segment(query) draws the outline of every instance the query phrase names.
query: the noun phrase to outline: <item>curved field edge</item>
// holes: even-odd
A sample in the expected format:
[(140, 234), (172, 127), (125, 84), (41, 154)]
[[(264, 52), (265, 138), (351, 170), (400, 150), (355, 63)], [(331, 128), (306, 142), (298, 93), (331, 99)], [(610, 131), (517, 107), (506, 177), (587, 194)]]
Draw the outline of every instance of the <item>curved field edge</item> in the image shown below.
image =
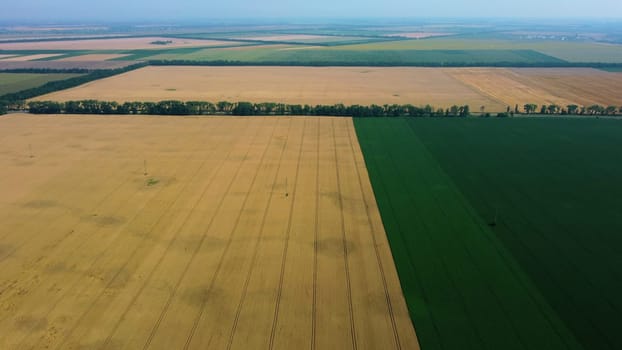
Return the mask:
[(580, 349), (580, 346), (519, 265), (464, 197), (417, 136), (405, 118), (391, 119), (361, 118), (354, 120), (356, 129), (398, 271), (411, 316), (423, 349)]
[(622, 349), (622, 336), (618, 330), (622, 321), (622, 273), (621, 246), (622, 218), (619, 214), (622, 210), (619, 199), (622, 195), (622, 185), (619, 180), (622, 172), (621, 138), (622, 124), (615, 120), (564, 119), (501, 120), (409, 121), (411, 127), (476, 210), (482, 218), (491, 219), (497, 211), (498, 222), (493, 231), (529, 275), (543, 295), (585, 348), (594, 349)]

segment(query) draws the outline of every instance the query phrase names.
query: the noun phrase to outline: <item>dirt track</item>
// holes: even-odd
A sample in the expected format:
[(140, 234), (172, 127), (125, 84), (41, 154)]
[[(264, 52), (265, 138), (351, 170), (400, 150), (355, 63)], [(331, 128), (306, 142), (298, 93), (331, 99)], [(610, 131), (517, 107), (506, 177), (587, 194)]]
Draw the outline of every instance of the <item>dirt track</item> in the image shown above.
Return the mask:
[(11, 115), (0, 118), (0, 221), (0, 330), (0, 348), (51, 348), (272, 349), (375, 349), (418, 348), (351, 120), (346, 118), (229, 118), (37, 116)]

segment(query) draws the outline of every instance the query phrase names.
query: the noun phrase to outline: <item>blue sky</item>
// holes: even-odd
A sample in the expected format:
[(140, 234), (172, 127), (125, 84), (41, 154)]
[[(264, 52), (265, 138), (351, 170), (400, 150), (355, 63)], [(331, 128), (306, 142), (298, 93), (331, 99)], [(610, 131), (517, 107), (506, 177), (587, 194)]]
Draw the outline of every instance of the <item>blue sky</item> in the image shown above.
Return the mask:
[(404, 18), (445, 17), (483, 17), (554, 18), (622, 18), (622, 0), (524, 0), (520, 1), (486, 0), (382, 0), (305, 0), (222, 0), (216, 1), (194, 0), (2, 0), (0, 7), (0, 20), (53, 22), (70, 20), (80, 22), (87, 21), (160, 20), (258, 18), (315, 18), (397, 17)]

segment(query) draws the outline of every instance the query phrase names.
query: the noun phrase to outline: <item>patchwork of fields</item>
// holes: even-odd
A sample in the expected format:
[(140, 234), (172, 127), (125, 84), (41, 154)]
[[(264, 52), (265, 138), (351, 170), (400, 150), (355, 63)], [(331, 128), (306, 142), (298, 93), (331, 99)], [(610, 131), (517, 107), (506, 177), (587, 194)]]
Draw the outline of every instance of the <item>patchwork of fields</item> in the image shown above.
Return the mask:
[(156, 101), (173, 99), (186, 101), (199, 100), (214, 102), (229, 101), (271, 102), (294, 104), (331, 104), (342, 103), (347, 105), (396, 104), (429, 105), (445, 108), (455, 105), (469, 105), (473, 111), (479, 111), (482, 106), (489, 112), (504, 112), (508, 106), (512, 108), (517, 104), (521, 107), (526, 103), (567, 105), (572, 104), (588, 106), (594, 104), (622, 106), (622, 96), (617, 92), (622, 90), (622, 78), (620, 74), (590, 69), (557, 69), (445, 68), (311, 67), (185, 67), (165, 66), (144, 68), (70, 89), (41, 96), (35, 99), (61, 101), (95, 99), (121, 102), (132, 101)]
[(418, 349), (418, 345), (405, 303), (352, 123), (350, 118), (225, 118), (41, 116), (15, 115), (0, 117), (1, 169), (0, 196), (0, 310), (0, 348), (172, 348), (367, 349)]
[(620, 299), (620, 233), (622, 228), (619, 199), (622, 195), (620, 182), (622, 158), (620, 151), (622, 124), (619, 120), (571, 119), (474, 120), (385, 119), (356, 119), (355, 124), (412, 317), (423, 349), (449, 348), (456, 349), (553, 349), (557, 348), (618, 349), (622, 344), (618, 325), (622, 323)]
[[(0, 130), (0, 349), (80, 348), (237, 349), (509, 349), (622, 349), (622, 203), (622, 122), (613, 116), (622, 111), (622, 34), (596, 25), (557, 32), (545, 29), (447, 24), (402, 26), (223, 26), (155, 29), (134, 27), (121, 38), (106, 28), (77, 26), (0, 28), (0, 71), (26, 72), (0, 74), (0, 110)], [(108, 70), (135, 65), (142, 68), (116, 75), (119, 71), (96, 71), (71, 85), (86, 84), (33, 98), (40, 101), (100, 100), (122, 102), (190, 101), (267, 102), (306, 105), (413, 105), (447, 109), (468, 104), (471, 113), (522, 110), (524, 104), (609, 107), (605, 116), (487, 118), (178, 117), (21, 115), (22, 100), (42, 91), (5, 95), (81, 75), (48, 72), (73, 69)], [(83, 111), (187, 114), (171, 102), (157, 108), (113, 109), (110, 104)], [(521, 68), (572, 66), (601, 68)], [(217, 113), (239, 113), (221, 106)], [(67, 81), (45, 91), (70, 86)]]

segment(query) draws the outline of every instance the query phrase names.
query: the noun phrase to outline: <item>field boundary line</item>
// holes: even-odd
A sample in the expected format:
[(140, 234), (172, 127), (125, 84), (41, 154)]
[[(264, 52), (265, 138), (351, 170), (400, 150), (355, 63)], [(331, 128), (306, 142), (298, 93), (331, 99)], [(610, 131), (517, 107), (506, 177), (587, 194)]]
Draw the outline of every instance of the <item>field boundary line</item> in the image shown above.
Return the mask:
[(256, 262), (260, 244), (263, 238), (265, 223), (272, 202), (272, 198), (276, 195), (274, 193), (278, 177), (281, 167), (281, 162), (287, 146), (289, 142), (289, 138), (292, 121), (291, 117), (289, 119), (288, 130), (285, 142), (281, 151), (277, 165), (267, 205), (266, 205), (259, 227), (259, 233), (254, 246), (251, 262), (242, 290), (242, 295), (238, 304), (235, 315), (234, 322), (232, 326), (227, 344), (227, 350), (231, 349), (237, 328), (239, 319), (246, 297), (249, 283), (255, 268), (255, 262)]
[(281, 266), (275, 306), (269, 342), (269, 350), (273, 350), (277, 327), (279, 318), (280, 304), (281, 300), (287, 255), (292, 225), (292, 217), (295, 200), (296, 198), (298, 182), (302, 151), (304, 143), (307, 119), (303, 119), (303, 129), (298, 154), (295, 179), (294, 180), (294, 186), (292, 191), (290, 209), (290, 213), (288, 220), (284, 245)]
[[(371, 231), (371, 236), (382, 282), (383, 289), (385, 296), (386, 306), (389, 313), (396, 349), (401, 350), (402, 348), (395, 318), (390, 292), (388, 287), (387, 280), (379, 250), (378, 243), (376, 238), (377, 232), (374, 227), (370, 213), (369, 203), (363, 185), (363, 181), (358, 161), (356, 155), (356, 151), (352, 139), (352, 133), (349, 126), (347, 129), (350, 148), (356, 171), (359, 187), (367, 215), (367, 220)], [(400, 285), (400, 293), (401, 291), (401, 283)], [(390, 254), (391, 252), (388, 246)], [(353, 123), (352, 119), (350, 122)], [(353, 124), (351, 127), (354, 128)]]
[(317, 117), (316, 152), (316, 165), (315, 180), (316, 184), (315, 189), (315, 205), (314, 228), (313, 277), (313, 290), (312, 311), (311, 350), (316, 350), (317, 325), (317, 312), (318, 266), (319, 230), (320, 195), (320, 184), (319, 180), (320, 176), (320, 141), (321, 119)]
[[(228, 253), (239, 224), (240, 220), (243, 215), (243, 211), (246, 207), (250, 193), (256, 183), (257, 178), (262, 166), (265, 161), (265, 157), (270, 147), (274, 140), (274, 134), (277, 128), (277, 122), (273, 127), (268, 141), (262, 153), (262, 155), (245, 196), (233, 226), (230, 233), (225, 247), (220, 258), (217, 266), (211, 278), (210, 284), (206, 292), (207, 297), (203, 298), (199, 308), (199, 312), (195, 318), (191, 329), (188, 335), (183, 349), (188, 349), (191, 343), (199, 323), (202, 317), (210, 294), (220, 274), (221, 269), (226, 256)], [(204, 234), (198, 245), (196, 252), (200, 249), (209, 230), (206, 229)], [(180, 280), (184, 277), (196, 254), (194, 254), (186, 269), (184, 271)], [(172, 295), (176, 293), (177, 289), (176, 287)], [(245, 160), (248, 152), (244, 158)], [(236, 174), (236, 179), (238, 174)]]
[(332, 129), (332, 134), (334, 150), (335, 170), (337, 181), (337, 186), (338, 198), (341, 226), (342, 239), (344, 258), (344, 267), (346, 275), (346, 283), (350, 322), (350, 330), (352, 341), (352, 346), (354, 350), (357, 350), (357, 341), (355, 321), (353, 307), (351, 283), (351, 279), (349, 267), (349, 259), (348, 255), (349, 251), (345, 225), (343, 198), (341, 187), (341, 178), (339, 168), (339, 161), (335, 131), (335, 119), (331, 119)]

